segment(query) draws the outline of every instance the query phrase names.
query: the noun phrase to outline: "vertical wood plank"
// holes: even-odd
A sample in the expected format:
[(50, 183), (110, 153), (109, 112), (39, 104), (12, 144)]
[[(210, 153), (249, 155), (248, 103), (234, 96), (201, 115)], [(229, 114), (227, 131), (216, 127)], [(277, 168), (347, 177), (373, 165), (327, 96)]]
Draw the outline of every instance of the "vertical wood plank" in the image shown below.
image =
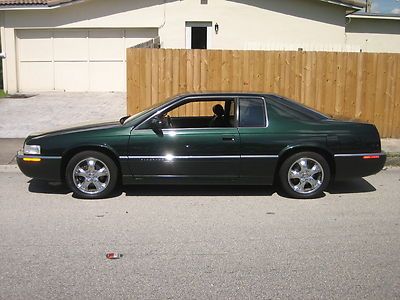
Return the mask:
[(320, 111), (324, 111), (325, 109), (325, 100), (326, 82), (327, 78), (326, 74), (327, 70), (327, 53), (325, 52), (321, 52), (317, 55), (316, 68), (316, 78), (315, 82), (316, 86), (316, 93), (315, 98), (316, 102), (315, 104), (315, 108)]
[(128, 115), (133, 115), (141, 110), (140, 103), (140, 52), (136, 49), (128, 49), (127, 54), (127, 80), (128, 78), (127, 87), (127, 111)]
[(151, 52), (151, 105), (155, 104), (159, 102), (158, 82), (159, 74), (159, 53), (158, 49), (153, 49)]
[(158, 96), (159, 102), (162, 101), (167, 98), (166, 91), (166, 85), (165, 81), (166, 75), (166, 69), (165, 65), (166, 61), (166, 50), (164, 49), (159, 49), (159, 68), (158, 75), (159, 73), (158, 84), (158, 90), (159, 94)]
[(240, 91), (241, 76), (242, 70), (241, 65), (241, 61), (240, 57), (241, 55), (241, 51), (237, 50), (234, 50), (230, 53), (232, 53), (232, 86), (231, 84), (232, 91)]
[(172, 66), (172, 60), (173, 50), (171, 49), (166, 49), (165, 52), (165, 94), (167, 99), (173, 95), (172, 88), (172, 71), (173, 73)]
[(387, 98), (385, 94), (386, 93), (387, 75), (387, 70), (389, 66), (387, 64), (387, 60), (388, 54), (382, 55), (377, 55), (377, 67), (375, 76), (376, 78), (376, 97), (374, 103), (374, 107), (373, 122), (377, 127), (381, 135), (385, 135), (384, 128), (384, 117), (383, 115), (386, 104)]
[(376, 99), (377, 77), (376, 79), (377, 65), (377, 57), (378, 57), (376, 53), (368, 53), (366, 57), (367, 59), (366, 72), (367, 72), (366, 76), (365, 89), (366, 92), (365, 97), (365, 117), (362, 119), (368, 122), (373, 122), (374, 116), (374, 106)]
[[(178, 67), (179, 71), (178, 90), (177, 94), (181, 94), (189, 92), (193, 92), (193, 67), (192, 65), (193, 61), (192, 56), (193, 58), (193, 50), (178, 49), (180, 50), (174, 50), (179, 58)], [(186, 105), (178, 108), (178, 116), (190, 116), (192, 111), (190, 105)], [(176, 65), (173, 72), (177, 72)]]
[(296, 52), (292, 51), (290, 51), (288, 57), (288, 71), (287, 77), (289, 77), (285, 79), (285, 87), (287, 91), (287, 97), (293, 99), (295, 98), (295, 90), (296, 66)]
[(334, 115), (340, 117), (344, 110), (345, 86), (346, 77), (345, 79), (346, 64), (346, 59), (347, 53), (337, 53), (337, 58), (336, 79), (336, 86)]
[(355, 114), (355, 107), (357, 88), (357, 59), (358, 53), (348, 53), (346, 57), (346, 68), (344, 71), (345, 80), (344, 95), (344, 107), (341, 115), (348, 119), (352, 119)]
[(271, 51), (266, 51), (264, 57), (265, 62), (264, 65), (265, 78), (264, 83), (264, 91), (271, 93), (273, 92), (273, 83), (274, 79), (273, 68), (273, 52)]
[(282, 55), (281, 52), (277, 51), (274, 51), (274, 67), (273, 71), (274, 73), (273, 92), (279, 94), (280, 94), (280, 84), (282, 75), (281, 72), (282, 71), (281, 66)]
[(358, 120), (362, 120), (364, 118), (365, 108), (365, 95), (366, 73), (366, 62), (367, 56), (363, 53), (359, 53), (357, 59), (357, 82), (356, 91), (355, 108), (354, 119)]
[(221, 62), (222, 60), (221, 67), (221, 78), (222, 76), (221, 82), (222, 80), (221, 87), (221, 91), (227, 91), (227, 92), (232, 90), (232, 84), (231, 86), (233, 74), (232, 58), (232, 54), (233, 55), (231, 50), (225, 50), (227, 51), (222, 51), (222, 55)]
[[(197, 93), (200, 92), (201, 78), (201, 54), (200, 50), (194, 50), (193, 53), (193, 70), (192, 68), (193, 74), (193, 91)], [(195, 103), (193, 106), (193, 116), (200, 116), (200, 103)]]
[(301, 102), (302, 84), (302, 79), (303, 75), (302, 68), (302, 60), (303, 52), (296, 52), (295, 70), (295, 84), (294, 97), (293, 97), (296, 101)]
[(332, 52), (330, 52), (327, 56), (327, 63), (326, 84), (325, 86), (327, 90), (326, 96), (325, 107), (324, 113), (327, 113), (329, 115), (335, 116), (335, 112), (336, 90), (336, 81), (337, 61), (337, 57), (336, 53)]
[(400, 102), (400, 99), (396, 99), (396, 89), (399, 88), (398, 83), (396, 80), (396, 75), (400, 72), (399, 65), (400, 60), (396, 56), (391, 54), (389, 60), (388, 84), (387, 85), (387, 95), (389, 104), (388, 107), (385, 107), (385, 127), (386, 125), (385, 132), (386, 132), (385, 137), (395, 137), (394, 130), (394, 122), (393, 122), (395, 115), (396, 100)]
[(391, 125), (392, 129), (389, 137), (396, 138), (400, 138), (400, 54), (396, 54), (396, 64), (394, 80), (395, 80), (395, 85), (393, 89), (394, 100), (393, 111), (392, 120), (391, 118), (392, 123)]
[(144, 92), (145, 97), (144, 102), (144, 107), (147, 108), (151, 106), (152, 104), (152, 98), (151, 94), (152, 90), (151, 84), (152, 85), (152, 49), (150, 49), (151, 51), (144, 51), (144, 55), (143, 57), (145, 61), (145, 69), (144, 67), (145, 75), (144, 79), (145, 81), (144, 86), (145, 94)]
[(142, 110), (147, 106), (146, 101), (146, 88), (147, 90), (146, 81), (146, 69), (148, 62), (146, 64), (146, 49), (139, 49), (138, 52), (140, 59), (141, 67), (139, 71), (140, 72), (139, 77), (139, 81), (140, 91), (138, 100), (140, 109)]
[[(209, 51), (205, 50), (200, 50), (200, 56), (201, 54), (200, 61), (200, 87), (202, 92), (205, 92), (209, 90), (208, 84), (209, 70), (208, 68), (209, 64)], [(204, 102), (200, 103), (200, 110), (199, 114), (201, 115), (205, 110), (206, 106)]]
[(249, 67), (250, 61), (250, 52), (248, 51), (246, 51), (241, 53), (241, 66), (242, 70), (241, 75), (242, 82), (241, 83), (240, 91), (246, 92), (249, 91), (250, 79), (250, 65)]
[(315, 52), (307, 52), (306, 55), (305, 77), (305, 97), (304, 104), (310, 107), (315, 107), (315, 91), (316, 93), (315, 84), (316, 62), (316, 56)]

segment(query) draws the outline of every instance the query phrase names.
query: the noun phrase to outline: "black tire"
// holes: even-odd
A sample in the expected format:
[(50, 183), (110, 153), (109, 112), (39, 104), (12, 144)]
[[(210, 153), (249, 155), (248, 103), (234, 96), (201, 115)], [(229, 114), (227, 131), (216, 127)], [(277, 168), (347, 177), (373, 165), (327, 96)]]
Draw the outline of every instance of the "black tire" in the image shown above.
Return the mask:
[[(283, 190), (288, 196), (299, 199), (311, 199), (323, 195), (323, 191), (328, 187), (331, 177), (331, 173), (329, 165), (324, 157), (319, 154), (312, 152), (301, 152), (293, 155), (286, 159), (282, 164), (279, 171), (279, 178), (280, 184)], [(319, 168), (321, 171), (317, 172)]]
[(114, 190), (118, 180), (118, 168), (113, 160), (105, 154), (95, 151), (84, 151), (73, 156), (67, 164), (65, 178), (68, 186), (78, 198), (89, 199), (97, 199), (106, 198)]

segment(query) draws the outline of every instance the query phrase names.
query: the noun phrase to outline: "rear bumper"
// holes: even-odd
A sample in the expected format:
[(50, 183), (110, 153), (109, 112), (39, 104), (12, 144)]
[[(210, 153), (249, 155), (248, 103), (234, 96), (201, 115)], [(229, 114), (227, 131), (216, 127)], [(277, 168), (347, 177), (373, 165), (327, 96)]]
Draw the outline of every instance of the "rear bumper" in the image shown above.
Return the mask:
[(44, 156), (28, 155), (24, 155), (21, 151), (17, 153), (17, 164), (20, 169), (27, 177), (49, 181), (61, 181), (61, 168), (62, 158), (54, 156)]
[(368, 176), (373, 175), (381, 171), (385, 164), (386, 160), (386, 153), (383, 152), (379, 153), (373, 153), (351, 154), (335, 154), (335, 159), (336, 171), (335, 180), (339, 181), (351, 178), (364, 177)]

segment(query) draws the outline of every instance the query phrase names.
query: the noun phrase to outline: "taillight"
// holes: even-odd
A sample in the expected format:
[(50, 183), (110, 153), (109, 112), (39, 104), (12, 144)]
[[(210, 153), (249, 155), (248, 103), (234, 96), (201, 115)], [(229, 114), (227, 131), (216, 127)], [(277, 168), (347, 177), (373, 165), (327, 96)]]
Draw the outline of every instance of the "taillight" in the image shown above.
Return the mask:
[(367, 159), (365, 160), (372, 159), (378, 159), (381, 157), (377, 155), (369, 155), (367, 156), (363, 156), (363, 159)]

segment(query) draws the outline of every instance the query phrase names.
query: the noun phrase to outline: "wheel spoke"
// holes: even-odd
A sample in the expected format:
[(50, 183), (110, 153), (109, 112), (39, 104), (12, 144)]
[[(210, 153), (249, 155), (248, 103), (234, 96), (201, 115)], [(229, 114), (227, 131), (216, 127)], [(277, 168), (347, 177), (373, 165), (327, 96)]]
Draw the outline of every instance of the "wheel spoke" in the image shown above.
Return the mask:
[(290, 178), (293, 179), (300, 179), (300, 177), (301, 177), (299, 172), (295, 170), (290, 170), (289, 175)]
[(314, 164), (314, 165), (311, 169), (310, 175), (313, 176), (316, 174), (320, 173), (322, 171), (319, 165), (318, 164)]
[(316, 180), (312, 177), (309, 178), (305, 181), (308, 182), (311, 186), (311, 188), (312, 190), (318, 187), (319, 185), (319, 181)]
[(298, 191), (296, 192), (304, 193), (305, 189), (305, 184), (308, 182), (304, 181), (300, 181), (299, 184), (294, 186), (294, 190)]
[(306, 172), (304, 171), (308, 170), (307, 160), (305, 159), (301, 159), (298, 164), (299, 164), (300, 168), (301, 168), (301, 172)]
[(91, 159), (87, 161), (88, 169), (88, 171), (93, 172), (95, 171), (95, 166), (96, 162), (92, 159)]
[(97, 178), (105, 176), (108, 176), (109, 175), (107, 170), (104, 167), (102, 168), (101, 169), (96, 171), (95, 173), (95, 177)]
[(75, 176), (77, 176), (87, 178), (88, 176), (87, 172), (83, 169), (81, 168), (77, 168), (79, 169), (75, 172)]
[(93, 181), (94, 186), (96, 187), (96, 191), (99, 192), (105, 189), (106, 185), (100, 182), (95, 180), (96, 181)]
[(80, 189), (84, 191), (88, 191), (89, 185), (90, 185), (90, 181), (85, 180), (85, 181), (80, 184), (79, 187)]

